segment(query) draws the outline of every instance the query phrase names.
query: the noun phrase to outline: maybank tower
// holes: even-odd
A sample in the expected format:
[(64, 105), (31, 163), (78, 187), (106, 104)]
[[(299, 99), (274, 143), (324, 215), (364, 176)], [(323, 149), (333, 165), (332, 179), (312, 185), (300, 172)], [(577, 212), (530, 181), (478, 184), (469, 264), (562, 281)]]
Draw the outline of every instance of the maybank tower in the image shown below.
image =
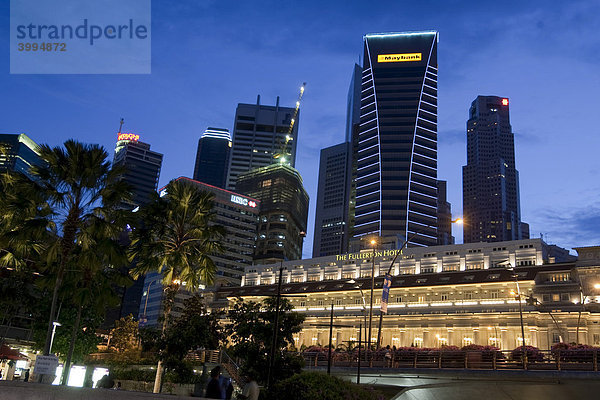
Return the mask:
[(364, 50), (360, 102), (360, 118), (356, 158), (356, 202), (353, 234), (354, 238), (370, 236), (395, 237), (400, 244), (408, 240), (410, 246), (427, 246), (437, 244), (437, 79), (438, 75), (437, 54), (438, 31), (425, 31), (420, 32), (369, 34), (364, 37)]

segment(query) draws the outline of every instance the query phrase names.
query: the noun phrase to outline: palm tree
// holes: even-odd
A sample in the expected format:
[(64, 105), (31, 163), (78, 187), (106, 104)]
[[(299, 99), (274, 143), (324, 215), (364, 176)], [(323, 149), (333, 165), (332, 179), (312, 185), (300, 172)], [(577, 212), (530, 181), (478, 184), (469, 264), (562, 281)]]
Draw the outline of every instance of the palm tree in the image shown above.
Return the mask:
[(119, 239), (121, 232), (119, 225), (110, 220), (93, 216), (81, 230), (76, 248), (73, 253), (74, 257), (77, 261), (76, 265), (70, 266), (65, 275), (64, 291), (71, 293), (71, 299), (77, 307), (76, 319), (72, 328), (70, 344), (66, 359), (62, 380), (63, 385), (67, 383), (70, 371), (70, 365), (78, 335), (83, 311), (92, 308), (95, 312), (102, 313), (110, 306), (118, 306), (119, 298), (115, 292), (115, 285), (123, 286), (128, 277), (121, 274), (118, 267), (127, 263), (125, 248), (120, 244)]
[[(130, 261), (137, 263), (133, 272), (134, 278), (152, 272), (162, 273), (165, 297), (164, 302), (164, 318), (162, 328), (163, 335), (168, 325), (170, 312), (179, 289), (196, 290), (202, 284), (211, 285), (214, 281), (216, 267), (210, 256), (222, 251), (221, 241), (224, 235), (224, 227), (214, 225), (213, 194), (201, 191), (190, 183), (183, 180), (170, 181), (166, 188), (166, 195), (162, 197), (155, 195), (150, 203), (140, 209), (140, 224), (131, 234)], [(160, 391), (163, 365), (160, 353), (154, 388), (155, 394)]]
[(49, 265), (55, 265), (54, 271), (56, 278), (54, 286), (45, 345), (43, 353), (48, 355), (53, 323), (55, 317), (58, 295), (68, 265), (77, 265), (75, 248), (81, 244), (85, 245), (86, 237), (84, 227), (89, 225), (93, 219), (102, 219), (112, 223), (114, 229), (124, 229), (123, 212), (117, 210), (123, 201), (128, 198), (128, 186), (121, 178), (123, 171), (118, 168), (111, 168), (107, 152), (101, 146), (84, 144), (73, 140), (69, 140), (64, 143), (64, 147), (51, 147), (43, 145), (39, 148), (40, 158), (44, 161), (43, 165), (33, 167), (31, 171), (36, 178), (43, 194), (47, 197), (49, 205), (53, 212), (57, 229), (55, 239), (50, 244), (47, 250), (47, 261)]

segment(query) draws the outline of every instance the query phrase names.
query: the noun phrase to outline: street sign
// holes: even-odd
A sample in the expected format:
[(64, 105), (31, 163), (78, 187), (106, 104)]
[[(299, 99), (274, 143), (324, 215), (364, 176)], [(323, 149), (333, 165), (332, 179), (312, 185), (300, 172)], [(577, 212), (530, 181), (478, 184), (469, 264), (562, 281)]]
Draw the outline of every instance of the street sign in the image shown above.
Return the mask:
[(382, 313), (386, 313), (387, 315), (387, 308), (389, 296), (389, 293), (392, 281), (391, 278), (392, 278), (390, 274), (386, 274), (384, 280), (382, 294), (381, 303), (381, 307), (380, 309)]
[(35, 362), (34, 370), (34, 374), (38, 375), (43, 374), (51, 375), (55, 375), (57, 367), (58, 367), (59, 361), (58, 357), (53, 355), (45, 356), (37, 355)]

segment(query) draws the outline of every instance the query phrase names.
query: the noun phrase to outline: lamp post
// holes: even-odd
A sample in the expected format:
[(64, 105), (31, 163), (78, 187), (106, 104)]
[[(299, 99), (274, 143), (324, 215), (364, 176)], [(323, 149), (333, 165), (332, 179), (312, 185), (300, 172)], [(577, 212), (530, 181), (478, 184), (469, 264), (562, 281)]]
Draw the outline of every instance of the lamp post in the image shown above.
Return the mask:
[(519, 285), (518, 278), (518, 274), (516, 273), (512, 264), (508, 263), (507, 270), (514, 272), (512, 276), (515, 280), (517, 291), (516, 296), (519, 306), (520, 324), (522, 336), (522, 355), (523, 365), (524, 369), (527, 369), (527, 353), (525, 341), (524, 326), (522, 309), (521, 298), (522, 298)]
[[(364, 333), (366, 337), (367, 331), (366, 333), (367, 327), (367, 321), (366, 306), (366, 302), (365, 298), (364, 293), (359, 285), (355, 285), (353, 288), (359, 290), (360, 292), (363, 304), (363, 308), (362, 309), (364, 321), (364, 325), (361, 324), (361, 329), (364, 327), (365, 332)], [(346, 283), (351, 284), (356, 284), (356, 281), (353, 279), (346, 281)], [(360, 339), (359, 342), (359, 348), (361, 344), (361, 343)]]
[(369, 352), (371, 349), (372, 325), (373, 309), (374, 293), (374, 289), (375, 279), (374, 281), (375, 273), (375, 260), (376, 246), (377, 242), (375, 239), (371, 239), (370, 243), (372, 246), (372, 263), (371, 278), (370, 301), (369, 315), (368, 330), (368, 337), (366, 342), (368, 343), (368, 348)]
[(147, 285), (145, 293), (145, 302), (143, 314), (144, 322), (145, 325), (147, 322), (147, 313), (146, 315), (148, 301), (149, 295), (149, 290), (152, 284), (153, 284), (157, 281), (155, 280), (153, 281), (152, 281)]
[(52, 331), (49, 348), (49, 354), (52, 354), (52, 348), (53, 342), (55, 335), (57, 325), (58, 326), (62, 326), (62, 324), (57, 321), (53, 321), (53, 326)]

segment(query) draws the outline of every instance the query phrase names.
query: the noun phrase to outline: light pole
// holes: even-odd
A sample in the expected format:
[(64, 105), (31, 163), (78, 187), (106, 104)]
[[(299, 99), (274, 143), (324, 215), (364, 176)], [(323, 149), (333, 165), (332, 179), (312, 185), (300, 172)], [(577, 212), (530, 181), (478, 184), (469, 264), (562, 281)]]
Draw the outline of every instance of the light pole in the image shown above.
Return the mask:
[(527, 353), (525, 341), (524, 326), (522, 309), (521, 298), (522, 298), (519, 285), (518, 278), (518, 274), (516, 273), (512, 264), (508, 263), (507, 270), (512, 271), (513, 275), (512, 276), (515, 280), (517, 291), (516, 296), (519, 306), (520, 324), (522, 336), (522, 355), (523, 365), (524, 369), (527, 369)]
[[(363, 326), (365, 331), (364, 333), (366, 337), (367, 331), (366, 333), (367, 327), (367, 321), (366, 306), (366, 302), (365, 298), (364, 293), (359, 285), (356, 285), (352, 288), (360, 290), (360, 292), (363, 304), (363, 308), (362, 309), (364, 321), (364, 325), (361, 324), (361, 330)], [(346, 281), (346, 283), (351, 284), (356, 284), (356, 281), (353, 279)], [(360, 342), (359, 345), (360, 347)]]
[(373, 307), (374, 296), (375, 270), (375, 266), (376, 246), (377, 242), (375, 239), (371, 239), (370, 243), (372, 246), (372, 263), (371, 278), (370, 301), (369, 315), (368, 330), (368, 337), (367, 339), (368, 347), (367, 347), (370, 352), (371, 348), (372, 327)]
[(147, 313), (146, 315), (148, 301), (149, 295), (150, 294), (149, 291), (151, 285), (157, 281), (155, 280), (156, 281), (152, 281), (147, 285), (145, 293), (145, 302), (143, 314), (144, 322), (145, 325), (147, 322)]
[(62, 326), (62, 324), (57, 321), (53, 321), (53, 326), (52, 331), (49, 348), (49, 354), (52, 354), (52, 348), (53, 342), (55, 335), (57, 325), (58, 326)]

